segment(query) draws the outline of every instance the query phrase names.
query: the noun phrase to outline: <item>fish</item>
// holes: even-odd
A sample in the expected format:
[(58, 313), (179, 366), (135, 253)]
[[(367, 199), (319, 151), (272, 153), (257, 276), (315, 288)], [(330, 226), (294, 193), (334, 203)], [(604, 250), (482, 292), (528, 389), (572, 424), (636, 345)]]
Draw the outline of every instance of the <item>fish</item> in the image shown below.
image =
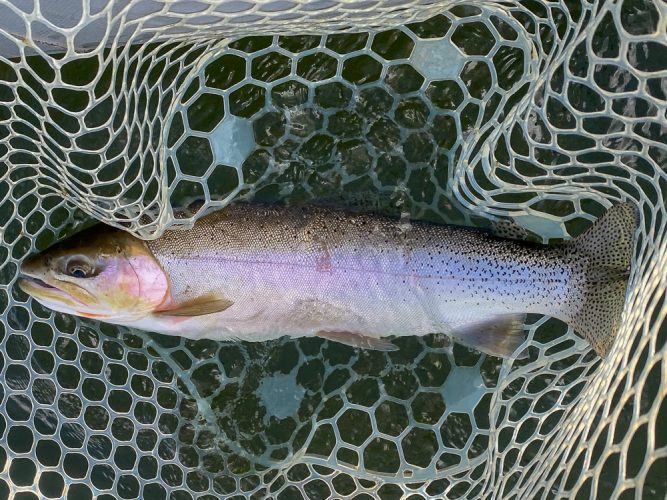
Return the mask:
[(392, 337), (442, 333), (487, 354), (507, 358), (518, 355), (525, 340), (525, 314), (549, 315), (572, 326), (602, 358), (608, 354), (619, 329), (627, 290), (639, 212), (629, 201), (613, 206), (583, 234), (556, 246), (505, 238), (469, 228), (414, 221), (407, 222), (371, 213), (354, 213), (314, 206), (274, 206), (238, 203), (199, 218), (190, 230), (167, 230), (158, 239), (142, 240), (125, 231), (100, 224), (83, 231), (26, 260), (21, 265), (20, 289), (44, 306), (55, 311), (153, 332), (196, 339), (261, 342), (282, 337), (316, 337), (364, 349), (390, 351), (398, 349)]

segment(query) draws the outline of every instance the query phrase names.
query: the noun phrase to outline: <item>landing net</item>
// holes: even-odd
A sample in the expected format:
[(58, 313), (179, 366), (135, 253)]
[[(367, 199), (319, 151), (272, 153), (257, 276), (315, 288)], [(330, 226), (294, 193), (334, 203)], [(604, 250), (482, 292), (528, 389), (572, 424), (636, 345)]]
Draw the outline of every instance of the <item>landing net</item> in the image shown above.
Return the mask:
[[(667, 7), (663, 1), (358, 1), (327, 0), (137, 1), (76, 1), (0, 0), (0, 382), (0, 497), (27, 498), (291, 498), (663, 498), (667, 490), (667, 376), (665, 291), (667, 287)], [(254, 344), (183, 340), (83, 321), (43, 309), (15, 287), (20, 262), (94, 218), (152, 239), (168, 228), (190, 226), (196, 218), (235, 199), (306, 201), (333, 196), (342, 199), (390, 199), (388, 210), (407, 211), (415, 218), (474, 226), (507, 216), (545, 241), (577, 235), (614, 202), (631, 199), (641, 208), (641, 223), (622, 328), (608, 358), (602, 361), (562, 322), (539, 316), (528, 317), (528, 359), (502, 362), (436, 336), (395, 339), (399, 352), (360, 351), (315, 339)], [(176, 218), (177, 209), (190, 199), (204, 200), (204, 208), (190, 217)]]

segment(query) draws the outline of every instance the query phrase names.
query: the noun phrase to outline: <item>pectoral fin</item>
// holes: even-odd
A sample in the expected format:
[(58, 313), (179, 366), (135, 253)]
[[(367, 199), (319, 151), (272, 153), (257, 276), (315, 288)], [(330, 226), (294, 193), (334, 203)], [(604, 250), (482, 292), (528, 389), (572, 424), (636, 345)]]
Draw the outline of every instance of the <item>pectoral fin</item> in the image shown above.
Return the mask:
[(463, 325), (452, 332), (452, 335), (465, 344), (488, 354), (506, 358), (511, 357), (516, 350), (525, 340), (523, 329), (525, 315), (500, 315), (484, 321)]
[(197, 297), (188, 301), (175, 304), (165, 309), (153, 313), (160, 316), (177, 316), (181, 317), (196, 316), (201, 316), (220, 312), (225, 310), (232, 306), (233, 302), (223, 297), (213, 294), (208, 294)]
[(384, 339), (366, 336), (360, 333), (345, 331), (318, 331), (315, 335), (323, 339), (341, 343), (352, 347), (375, 350), (382, 351), (394, 351), (399, 349), (399, 347)]

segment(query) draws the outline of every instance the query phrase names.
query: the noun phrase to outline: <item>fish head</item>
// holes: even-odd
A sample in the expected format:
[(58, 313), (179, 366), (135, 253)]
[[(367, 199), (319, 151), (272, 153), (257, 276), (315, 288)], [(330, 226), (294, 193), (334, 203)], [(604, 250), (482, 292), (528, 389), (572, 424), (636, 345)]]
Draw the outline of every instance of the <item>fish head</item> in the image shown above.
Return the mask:
[(19, 287), (43, 305), (56, 311), (121, 324), (143, 318), (159, 307), (169, 296), (169, 279), (145, 243), (124, 231), (100, 225), (84, 231), (24, 261), (21, 267), (23, 278), (19, 280)]

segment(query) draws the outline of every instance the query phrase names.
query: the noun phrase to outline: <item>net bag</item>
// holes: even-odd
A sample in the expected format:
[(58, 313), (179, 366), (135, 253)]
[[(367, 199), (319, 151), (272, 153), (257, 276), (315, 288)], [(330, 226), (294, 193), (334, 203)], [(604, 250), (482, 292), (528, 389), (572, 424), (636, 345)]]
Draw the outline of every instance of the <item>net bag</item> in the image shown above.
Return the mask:
[[(485, 1), (373, 0), (77, 1), (2, 0), (0, 6), (0, 498), (375, 498), (663, 498), (667, 491), (666, 381), (667, 179), (667, 9), (662, 1)], [(630, 200), (640, 208), (641, 218), (622, 326), (609, 356), (602, 360), (563, 323), (540, 315), (528, 317), (527, 358), (503, 361), (457, 345), (440, 335), (398, 338), (399, 352), (362, 351), (316, 339), (283, 339), (262, 344), (194, 341), (114, 327), (50, 312), (15, 287), (21, 260), (97, 219), (149, 240), (169, 229), (185, 229), (201, 216), (236, 199), (307, 201), (333, 195), (350, 200), (389, 199), (383, 210), (409, 213), (413, 218), (476, 226), (507, 218), (546, 242), (576, 236), (615, 202)], [(199, 212), (181, 211), (192, 199), (203, 202)]]

